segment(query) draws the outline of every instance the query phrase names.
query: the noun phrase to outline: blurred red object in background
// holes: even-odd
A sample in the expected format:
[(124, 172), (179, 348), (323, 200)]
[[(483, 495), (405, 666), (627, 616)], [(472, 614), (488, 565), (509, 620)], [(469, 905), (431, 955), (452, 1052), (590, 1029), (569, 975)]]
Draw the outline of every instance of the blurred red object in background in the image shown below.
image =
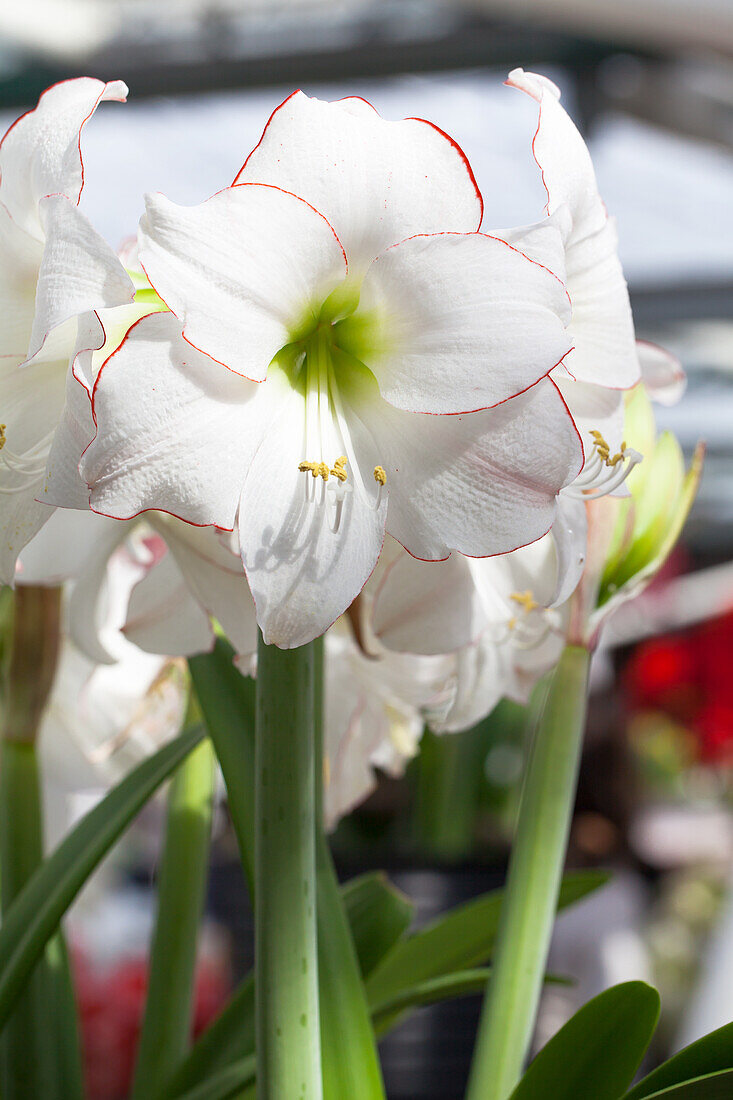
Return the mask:
[[(88, 1100), (122, 1100), (129, 1095), (133, 1075), (136, 1052), (146, 997), (148, 969), (146, 959), (135, 957), (127, 958), (100, 972), (90, 966), (83, 952), (77, 948), (73, 950), (73, 965), (81, 1025), (81, 1035)], [(214, 960), (204, 958), (197, 964), (192, 1032), (195, 1037), (203, 1031), (223, 1007), (230, 993), (230, 983), (226, 967)]]
[(629, 659), (623, 674), (623, 683), (631, 710), (660, 710), (688, 728), (696, 737), (700, 761), (707, 763), (733, 765), (733, 613), (728, 613), (684, 633), (651, 640), (640, 644)]

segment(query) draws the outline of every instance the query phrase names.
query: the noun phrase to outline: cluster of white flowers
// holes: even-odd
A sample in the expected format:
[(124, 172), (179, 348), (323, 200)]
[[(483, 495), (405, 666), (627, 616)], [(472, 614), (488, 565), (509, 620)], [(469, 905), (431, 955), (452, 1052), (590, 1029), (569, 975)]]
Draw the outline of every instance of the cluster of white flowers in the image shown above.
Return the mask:
[[(147, 653), (187, 656), (211, 648), (217, 623), (246, 664), (256, 648), (258, 625), (266, 641), (287, 649), (327, 634), (327, 814), (332, 821), (367, 793), (374, 765), (395, 769), (415, 751), (425, 715), (438, 729), (461, 729), (489, 712), (503, 694), (522, 699), (568, 640), (592, 645), (605, 556), (589, 580), (588, 546), (602, 527), (619, 553), (618, 521), (642, 455), (625, 442), (625, 396), (648, 367), (654, 390), (666, 395), (680, 387), (680, 372), (668, 355), (637, 345), (613, 227), (599, 195), (588, 151), (549, 80), (517, 69), (506, 81), (540, 105), (533, 149), (549, 196), (546, 210), (534, 225), (487, 232), (482, 198), (465, 154), (447, 134), (420, 118), (386, 122), (361, 98), (326, 103), (297, 92), (276, 109), (233, 183), (197, 207), (181, 208), (160, 195), (148, 195), (135, 246), (116, 256), (78, 209), (83, 183), (82, 130), (102, 101), (126, 99), (125, 85), (82, 78), (53, 86), (0, 143), (0, 420), (0, 577), (6, 583), (74, 583), (68, 609), (69, 632), (82, 652), (99, 665), (119, 660), (104, 633), (120, 576), (126, 578), (122, 634)], [(587, 525), (592, 505), (609, 518)]]

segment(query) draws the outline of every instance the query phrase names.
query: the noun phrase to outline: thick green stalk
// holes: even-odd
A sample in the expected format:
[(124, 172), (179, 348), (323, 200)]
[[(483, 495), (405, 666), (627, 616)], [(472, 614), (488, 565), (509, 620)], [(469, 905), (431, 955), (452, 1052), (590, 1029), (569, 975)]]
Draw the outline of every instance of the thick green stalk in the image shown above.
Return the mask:
[(255, 745), (255, 943), (257, 1071), (257, 1100), (322, 1100), (316, 918), (315, 823), (314, 655), (312, 644), (287, 651), (266, 644), (259, 637)]
[(207, 738), (197, 746), (180, 766), (174, 777), (169, 791), (165, 843), (158, 882), (158, 912), (151, 953), (149, 985), (132, 1095), (134, 1100), (146, 1100), (159, 1095), (189, 1046), (193, 1006), (192, 1001), (198, 932), (206, 891), (214, 777), (214, 756), (212, 744)]
[(535, 734), (526, 771), (493, 962), (493, 973), (487, 987), (466, 1100), (507, 1100), (520, 1077), (534, 1027), (557, 902), (575, 794), (587, 706), (587, 683), (590, 655), (583, 647), (567, 646), (551, 680), (544, 711)]

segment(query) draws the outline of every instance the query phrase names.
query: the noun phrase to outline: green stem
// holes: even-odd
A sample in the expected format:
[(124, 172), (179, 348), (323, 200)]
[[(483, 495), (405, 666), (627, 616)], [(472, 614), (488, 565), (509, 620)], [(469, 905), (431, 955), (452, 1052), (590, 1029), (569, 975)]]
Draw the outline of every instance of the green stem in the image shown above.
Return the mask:
[(532, 1035), (555, 914), (575, 794), (587, 706), (587, 683), (590, 655), (583, 647), (567, 646), (553, 675), (542, 717), (536, 731), (527, 766), (493, 962), (493, 973), (487, 987), (466, 1100), (507, 1100), (520, 1077)]
[(478, 807), (480, 765), (478, 748), (480, 728), (474, 727), (462, 732), (437, 735), (426, 729), (421, 740), (420, 752), (417, 762), (416, 821), (416, 838), (421, 854), (447, 861), (461, 860), (471, 854)]
[(259, 637), (255, 743), (255, 929), (257, 1073), (257, 1100), (322, 1100), (316, 921), (314, 730), (313, 644), (287, 651), (268, 645)]
[(188, 1048), (191, 1030), (197, 939), (206, 890), (214, 777), (214, 755), (211, 743), (207, 738), (197, 746), (180, 766), (174, 777), (169, 791), (165, 843), (158, 882), (158, 913), (151, 951), (149, 984), (132, 1094), (134, 1100), (146, 1100), (159, 1094)]

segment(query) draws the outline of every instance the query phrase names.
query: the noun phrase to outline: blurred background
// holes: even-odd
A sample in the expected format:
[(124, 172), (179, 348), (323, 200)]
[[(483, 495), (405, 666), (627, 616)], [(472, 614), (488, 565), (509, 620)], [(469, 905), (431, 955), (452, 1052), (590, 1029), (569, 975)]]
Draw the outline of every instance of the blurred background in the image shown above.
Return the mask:
[[(681, 547), (642, 604), (621, 609), (594, 664), (590, 721), (569, 857), (572, 866), (607, 866), (613, 873), (609, 886), (560, 918), (550, 967), (574, 980), (547, 993), (535, 1042), (540, 1045), (588, 998), (614, 982), (645, 976), (660, 987), (665, 1012), (654, 1058), (733, 1018), (733, 564), (733, 397), (733, 4), (726, 0), (619, 0), (604, 6), (590, 0), (28, 0), (0, 5), (0, 131), (51, 83), (76, 74), (125, 79), (131, 90), (128, 106), (106, 105), (85, 132), (85, 211), (114, 247), (135, 233), (145, 190), (161, 191), (179, 203), (196, 203), (230, 183), (274, 107), (296, 87), (327, 99), (361, 94), (386, 117), (425, 116), (453, 135), (466, 151), (483, 193), (489, 231), (537, 219), (546, 199), (530, 150), (537, 107), (501, 83), (515, 65), (551, 75), (590, 146), (602, 195), (617, 224), (639, 337), (662, 344), (680, 357), (689, 385), (679, 406), (656, 409), (660, 425), (675, 430), (688, 456), (701, 437), (708, 447), (702, 487)], [(371, 799), (339, 827), (333, 842), (344, 875), (383, 865), (417, 904), (417, 923), (502, 881), (529, 723), (523, 709), (506, 702), (475, 731), (439, 739), (429, 735), (404, 780), (382, 778)], [(125, 1094), (144, 995), (160, 817), (152, 806), (86, 892), (71, 918), (92, 1100), (120, 1100)], [(460, 1096), (479, 1006), (472, 999), (420, 1011), (383, 1044), (390, 1100)], [(221, 808), (212, 865), (208, 926), (202, 939), (196, 1026), (203, 1028), (251, 959), (251, 926), (233, 841)]]

